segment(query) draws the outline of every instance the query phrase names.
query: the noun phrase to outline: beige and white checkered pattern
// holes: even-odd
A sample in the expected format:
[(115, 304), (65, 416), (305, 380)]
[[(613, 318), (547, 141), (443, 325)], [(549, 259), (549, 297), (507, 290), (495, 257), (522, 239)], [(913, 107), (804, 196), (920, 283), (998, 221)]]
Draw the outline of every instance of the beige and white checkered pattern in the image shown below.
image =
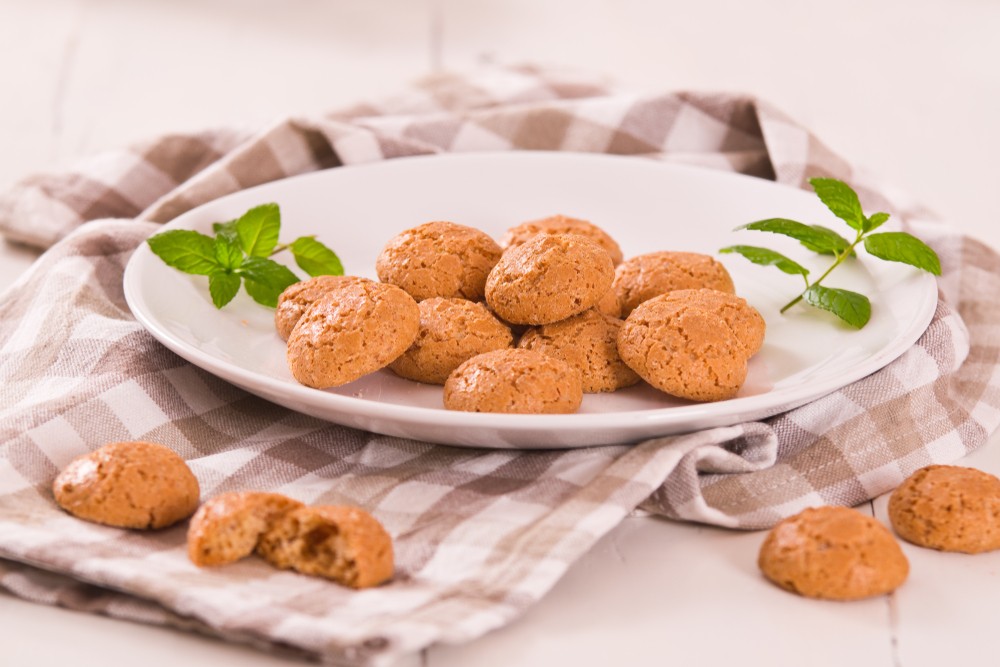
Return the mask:
[[(664, 516), (740, 528), (762, 528), (810, 504), (854, 504), (887, 491), (922, 464), (952, 461), (984, 443), (1000, 421), (998, 347), (1000, 259), (992, 250), (933, 223), (917, 208), (884, 196), (797, 124), (759, 100), (740, 96), (676, 93), (641, 97), (613, 91), (585, 78), (526, 68), (492, 68), (471, 74), (436, 76), (398, 98), (320, 117), (287, 120), (256, 133), (225, 130), (166, 137), (91, 161), (70, 173), (30, 177), (0, 196), (0, 229), (11, 238), (51, 248), (0, 303), (0, 553), (0, 587), (26, 598), (130, 619), (173, 625), (335, 662), (379, 664), (438, 641), (465, 641), (510, 621), (546, 592), (576, 559), (637, 506)], [(269, 404), (191, 366), (156, 343), (133, 319), (122, 296), (122, 271), (131, 253), (162, 221), (223, 194), (288, 175), (405, 155), (489, 149), (582, 151), (639, 155), (736, 171), (803, 187), (808, 177), (828, 174), (854, 183), (867, 207), (891, 211), (935, 246), (942, 258), (941, 301), (931, 326), (915, 346), (884, 370), (809, 405), (763, 421), (621, 446), (562, 451), (499, 451), (451, 448), (366, 433), (312, 419)], [(52, 480), (66, 462), (111, 440), (146, 439), (167, 444), (189, 461), (207, 497), (227, 490), (274, 489), (310, 503), (353, 503), (367, 508), (387, 526), (397, 546), (398, 571), (386, 586), (359, 592), (287, 572), (276, 572), (255, 558), (219, 569), (198, 570), (185, 559), (184, 525), (155, 533), (127, 532), (77, 521), (58, 510), (49, 491)]]

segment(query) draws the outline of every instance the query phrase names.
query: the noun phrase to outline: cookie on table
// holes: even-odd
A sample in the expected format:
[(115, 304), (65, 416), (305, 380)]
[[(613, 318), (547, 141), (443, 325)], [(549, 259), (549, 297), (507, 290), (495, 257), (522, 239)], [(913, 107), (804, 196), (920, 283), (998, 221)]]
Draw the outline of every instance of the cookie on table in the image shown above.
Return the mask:
[(636, 384), (640, 380), (639, 376), (622, 361), (617, 350), (617, 337), (623, 321), (592, 309), (573, 317), (529, 329), (520, 339), (518, 347), (536, 351), (565, 361), (580, 372), (583, 391), (587, 393), (610, 392)]
[(501, 244), (506, 250), (520, 245), (541, 233), (550, 234), (560, 234), (565, 233), (582, 235), (594, 241), (606, 250), (616, 266), (623, 261), (623, 255), (619, 245), (606, 231), (586, 220), (560, 215), (554, 215), (542, 219), (525, 222), (508, 229)]
[(890, 521), (899, 536), (914, 544), (944, 551), (971, 553), (982, 553), (1000, 548), (1000, 479), (988, 473), (967, 467), (940, 465), (932, 465), (919, 469), (909, 477), (891, 494), (888, 507)]
[(366, 278), (354, 276), (342, 276), (323, 275), (295, 283), (284, 290), (278, 299), (274, 320), (276, 329), (280, 337), (286, 341), (300, 318), (311, 305), (323, 295), (344, 285), (369, 280)]
[(448, 378), (444, 387), (444, 405), (447, 409), (471, 412), (534, 414), (551, 413), (572, 413), (578, 409), (582, 401), (583, 390), (579, 373), (564, 361), (528, 349), (512, 348), (477, 355), (460, 365)]
[(604, 298), (614, 278), (614, 266), (608, 253), (598, 244), (583, 236), (572, 234), (540, 234), (520, 245), (506, 251), (490, 273), (486, 285), (486, 302), (502, 319), (515, 324), (539, 325), (558, 321), (588, 310)]
[(135, 529), (158, 529), (170, 526), (192, 515), (198, 507), (200, 492), (198, 481), (183, 459), (168, 447), (151, 442), (135, 441), (110, 443), (90, 453), (74, 459), (56, 478), (53, 484), (54, 499), (64, 510), (81, 519), (110, 526)]
[(202, 504), (191, 520), (187, 535), (188, 558), (197, 566), (216, 566), (234, 562), (252, 554), (264, 532), (283, 515), (304, 504), (281, 494), (264, 492), (229, 492), (214, 497)]
[(621, 309), (621, 317), (626, 317), (641, 303), (649, 299), (674, 290), (707, 288), (729, 293), (735, 293), (733, 282), (726, 268), (711, 256), (698, 253), (674, 251), (659, 251), (629, 258), (617, 266), (613, 284)]
[(363, 509), (345, 506), (304, 506), (281, 515), (261, 537), (256, 551), (278, 569), (290, 569), (304, 574), (328, 578), (346, 586), (358, 589), (379, 585), (392, 577), (394, 569), (393, 541), (380, 522)]
[(461, 299), (448, 299), (436, 297), (419, 302), (420, 326), (416, 341), (388, 367), (402, 377), (424, 383), (443, 385), (452, 371), (466, 360), (481, 353), (511, 347), (513, 343), (513, 337), (509, 328), (498, 320), (483, 304)]
[(476, 301), (483, 300), (486, 278), (503, 251), (492, 238), (478, 229), (446, 221), (434, 221), (405, 230), (391, 239), (381, 252), (376, 261), (376, 272), (381, 281), (399, 286), (418, 301), (433, 297), (460, 298)]
[(807, 509), (777, 524), (767, 535), (759, 551), (758, 565), (765, 577), (783, 589), (808, 597), (836, 600), (855, 600), (892, 592), (905, 581), (909, 572), (909, 563), (891, 532), (875, 519), (850, 508), (828, 506)]
[(650, 385), (672, 396), (697, 401), (717, 401), (734, 397), (744, 382), (748, 371), (746, 346), (721, 314), (696, 306), (679, 308), (664, 295), (646, 301), (636, 307), (622, 325), (617, 340), (618, 351), (622, 360)]
[(287, 360), (292, 375), (302, 384), (316, 388), (326, 388), (344, 385), (388, 365), (403, 353), (417, 337), (420, 321), (420, 312), (417, 304), (411, 296), (395, 285), (368, 281), (347, 284), (320, 297), (301, 317), (288, 339)]

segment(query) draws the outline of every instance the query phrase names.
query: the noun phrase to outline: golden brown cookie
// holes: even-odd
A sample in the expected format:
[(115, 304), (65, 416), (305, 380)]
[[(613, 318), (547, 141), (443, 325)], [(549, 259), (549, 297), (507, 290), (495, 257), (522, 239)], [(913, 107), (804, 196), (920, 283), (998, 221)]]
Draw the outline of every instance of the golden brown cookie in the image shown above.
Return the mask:
[(944, 551), (978, 553), (1000, 549), (1000, 478), (985, 472), (967, 467), (932, 465), (917, 470), (890, 495), (888, 510), (891, 523), (901, 538), (918, 545)]
[(423, 224), (402, 232), (389, 241), (377, 258), (376, 271), (381, 281), (399, 286), (418, 301), (433, 297), (458, 297), (476, 301), (483, 299), (486, 277), (501, 256), (501, 248), (493, 239), (478, 229), (445, 221), (437, 221)]
[(488, 277), (486, 287), (486, 301), (501, 318), (512, 323), (537, 325), (559, 321), (593, 307), (608, 291), (614, 276), (613, 263), (605, 250), (588, 238), (574, 234), (540, 234), (526, 242), (505, 252)]
[(529, 414), (546, 413), (571, 413), (578, 409), (582, 400), (582, 386), (579, 373), (566, 362), (526, 349), (512, 348), (481, 354), (463, 363), (449, 377), (444, 386), (444, 404), (447, 409), (472, 412), (515, 413)]
[(578, 234), (589, 238), (597, 243), (606, 250), (616, 266), (623, 261), (623, 255), (619, 245), (606, 231), (586, 220), (560, 215), (554, 215), (542, 219), (525, 222), (508, 229), (501, 244), (507, 249), (520, 245), (541, 233), (552, 234)]
[(270, 563), (281, 569), (291, 569), (304, 574), (324, 577), (353, 588), (364, 588), (378, 585), (392, 577), (394, 568), (393, 544), (391, 538), (380, 523), (366, 511), (357, 507), (335, 506), (313, 506), (298, 508), (282, 515), (261, 538), (256, 551)]
[(888, 593), (900, 586), (908, 576), (909, 564), (898, 543), (888, 529), (873, 518), (850, 508), (829, 506), (808, 509), (777, 524), (766, 537), (759, 552), (758, 564), (765, 577), (783, 589), (808, 597), (838, 600), (855, 600)]
[(621, 317), (627, 317), (635, 307), (648, 299), (674, 290), (707, 288), (734, 294), (734, 285), (725, 267), (711, 256), (688, 252), (660, 251), (629, 258), (617, 267), (613, 284), (621, 309)]
[(285, 513), (302, 506), (301, 502), (280, 494), (263, 492), (232, 492), (219, 495), (202, 504), (191, 520), (187, 535), (188, 557), (197, 566), (215, 566), (234, 562), (252, 554), (264, 532)]
[(414, 343), (388, 367), (402, 377), (420, 382), (443, 385), (450, 374), (456, 367), (468, 359), (481, 353), (511, 347), (513, 339), (510, 329), (499, 321), (483, 304), (461, 299), (447, 299), (436, 297), (420, 301), (420, 330)]
[(75, 459), (54, 479), (53, 490), (56, 502), (69, 513), (84, 520), (117, 527), (139, 529), (163, 529), (192, 515), (198, 506), (200, 491), (198, 481), (183, 459), (172, 450), (160, 444), (136, 441), (111, 443)]
[(734, 397), (746, 379), (748, 358), (744, 344), (721, 315), (697, 307), (677, 308), (675, 304), (665, 301), (667, 294), (640, 303), (624, 322), (618, 335), (618, 350), (622, 360), (649, 384), (673, 396), (698, 401), (716, 401)]
[(279, 297), (275, 313), (275, 324), (277, 332), (283, 340), (287, 340), (297, 322), (308, 308), (321, 296), (344, 285), (370, 279), (354, 276), (337, 276), (323, 275), (295, 283), (285, 289)]
[(520, 339), (518, 347), (535, 351), (563, 360), (575, 368), (580, 373), (584, 393), (611, 392), (638, 383), (640, 377), (622, 361), (617, 350), (617, 337), (623, 321), (592, 309), (570, 318), (530, 329)]
[(699, 289), (695, 290), (675, 290), (662, 296), (663, 307), (680, 309), (694, 307), (719, 315), (728, 324), (744, 347), (748, 357), (758, 352), (763, 345), (766, 328), (765, 321), (758, 311), (742, 298), (735, 295), (711, 289)]
[(397, 286), (370, 281), (347, 284), (319, 298), (301, 318), (288, 339), (287, 359), (292, 375), (302, 384), (317, 388), (341, 386), (386, 366), (404, 352), (416, 338), (419, 329), (420, 315), (418, 306), (411, 296)]
[(594, 306), (596, 310), (606, 315), (619, 319), (621, 318), (621, 309), (616, 292), (612, 289), (609, 289)]

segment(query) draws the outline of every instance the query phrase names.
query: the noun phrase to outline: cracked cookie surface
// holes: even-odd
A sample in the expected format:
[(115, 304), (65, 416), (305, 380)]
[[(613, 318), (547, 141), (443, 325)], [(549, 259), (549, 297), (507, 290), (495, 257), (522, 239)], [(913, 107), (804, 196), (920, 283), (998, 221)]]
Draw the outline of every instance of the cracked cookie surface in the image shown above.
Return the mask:
[(622, 318), (626, 317), (641, 303), (652, 298), (675, 290), (707, 288), (729, 293), (735, 293), (733, 282), (726, 268), (711, 256), (697, 253), (676, 251), (659, 251), (629, 258), (617, 267), (613, 284), (620, 305)]
[(898, 543), (889, 530), (875, 519), (850, 508), (825, 506), (805, 510), (780, 522), (768, 533), (759, 551), (758, 565), (765, 577), (783, 589), (808, 597), (841, 600), (861, 599), (890, 592), (902, 584), (908, 576), (909, 564)]
[(574, 413), (581, 404), (583, 392), (580, 374), (567, 363), (535, 351), (518, 348), (511, 348), (481, 354), (463, 363), (448, 378), (444, 387), (444, 404), (447, 409), (472, 412), (515, 413), (523, 414)]
[(583, 391), (588, 393), (611, 392), (637, 383), (641, 378), (621, 360), (617, 347), (617, 337), (622, 324), (622, 320), (603, 314), (594, 308), (565, 320), (532, 328), (522, 335), (517, 347), (536, 351), (563, 360), (578, 370), (581, 376)]
[(54, 499), (63, 509), (80, 519), (116, 527), (138, 529), (155, 529), (164, 528), (191, 516), (198, 507), (200, 491), (198, 481), (183, 459), (171, 449), (162, 445), (141, 441), (110, 443), (88, 454), (76, 458), (57, 476), (53, 484)]
[(614, 276), (614, 266), (608, 253), (599, 245), (583, 236), (572, 234), (540, 234), (521, 245), (507, 250), (490, 273), (486, 283), (486, 300), (491, 309), (506, 321), (516, 324), (540, 325), (562, 320), (587, 310), (597, 304), (608, 292)]
[(748, 357), (744, 344), (722, 316), (695, 303), (679, 304), (667, 300), (667, 294), (641, 303), (626, 319), (619, 332), (617, 343), (619, 355), (625, 363), (649, 384), (672, 396), (697, 401), (716, 401), (735, 397), (746, 378)]
[(376, 260), (376, 272), (381, 281), (399, 286), (418, 301), (433, 297), (460, 298), (476, 301), (483, 299), (487, 276), (500, 257), (503, 250), (492, 238), (480, 230), (448, 221), (433, 221), (403, 231), (388, 242)]
[(1000, 549), (1000, 478), (976, 469), (958, 466), (933, 465), (919, 469), (910, 476), (891, 494), (888, 507), (890, 521), (900, 537), (914, 544), (939, 550), (967, 553), (979, 553)]
[(287, 360), (292, 375), (302, 384), (316, 388), (341, 386), (386, 366), (403, 353), (416, 338), (419, 329), (420, 315), (418, 306), (411, 296), (397, 286), (369, 281), (348, 284), (319, 298), (300, 319), (288, 339)]
[(736, 336), (748, 357), (758, 352), (763, 345), (766, 329), (765, 321), (758, 311), (739, 296), (712, 289), (675, 290), (664, 295), (659, 299), (662, 305), (658, 307), (665, 312), (670, 309), (679, 310), (692, 307), (716, 314), (723, 319)]
[(606, 231), (589, 221), (560, 214), (525, 222), (508, 229), (502, 241), (503, 248), (508, 249), (521, 245), (539, 234), (576, 234), (586, 237), (595, 242), (606, 250), (616, 266), (623, 261), (623, 255), (619, 245)]
[(279, 297), (274, 317), (276, 330), (281, 338), (286, 341), (300, 318), (312, 304), (328, 292), (333, 291), (345, 285), (360, 282), (369, 281), (369, 279), (355, 276), (337, 276), (323, 275), (295, 283), (284, 290)]
[(402, 377), (424, 383), (443, 385), (452, 371), (462, 363), (472, 357), (485, 352), (512, 347), (513, 339), (511, 330), (497, 319), (483, 304), (461, 299), (448, 299), (436, 297), (419, 302), (420, 328), (416, 339), (410, 347), (388, 367)]

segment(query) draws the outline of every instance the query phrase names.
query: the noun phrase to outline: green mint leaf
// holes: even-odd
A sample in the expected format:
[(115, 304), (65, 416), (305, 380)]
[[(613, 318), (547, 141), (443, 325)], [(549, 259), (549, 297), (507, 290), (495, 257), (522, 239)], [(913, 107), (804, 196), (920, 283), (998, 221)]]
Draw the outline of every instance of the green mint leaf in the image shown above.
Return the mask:
[(246, 278), (244, 280), (244, 286), (248, 294), (259, 304), (267, 307), (274, 308), (277, 306), (278, 298), (283, 290), (279, 290), (269, 285)]
[(280, 211), (277, 204), (271, 203), (252, 208), (235, 221), (234, 226), (243, 250), (247, 255), (259, 257), (266, 257), (271, 254), (278, 242), (280, 227)]
[(853, 229), (862, 231), (866, 220), (857, 193), (845, 183), (836, 179), (828, 178), (813, 178), (809, 181), (822, 202), (839, 218), (843, 220)]
[(154, 254), (160, 257), (167, 265), (186, 273), (198, 275), (208, 275), (222, 268), (217, 258), (215, 248), (215, 242), (213, 238), (195, 231), (187, 230), (173, 230), (157, 234), (147, 239), (147, 243)]
[(237, 271), (245, 280), (245, 286), (248, 293), (258, 303), (271, 307), (276, 307), (278, 297), (288, 286), (299, 281), (298, 277), (289, 269), (285, 266), (267, 258), (255, 257), (247, 257)]
[(226, 236), (235, 240), (238, 240), (238, 234), (236, 230), (236, 220), (232, 220), (224, 223), (213, 223), (212, 227), (213, 231), (217, 236), (222, 235)]
[(850, 248), (850, 242), (831, 229), (818, 225), (809, 225), (793, 220), (782, 218), (771, 218), (750, 223), (739, 228), (774, 233), (790, 237), (798, 241), (808, 249), (821, 254), (838, 254)]
[(865, 237), (864, 244), (867, 251), (874, 256), (885, 260), (905, 263), (929, 272), (935, 275), (941, 275), (941, 268), (939, 259), (934, 250), (914, 236), (905, 232), (882, 232)]
[(222, 232), (217, 235), (214, 241), (214, 245), (216, 258), (221, 266), (226, 269), (236, 269), (243, 263), (244, 255), (237, 238), (233, 235)]
[(311, 276), (326, 275), (344, 275), (344, 269), (337, 255), (329, 248), (311, 236), (305, 236), (297, 239), (288, 246), (293, 255), (297, 265)]
[(871, 315), (871, 304), (868, 298), (861, 294), (843, 289), (826, 287), (814, 284), (802, 294), (806, 302), (813, 306), (832, 313), (851, 326), (861, 330), (869, 320)]
[(737, 245), (720, 249), (719, 253), (737, 253), (757, 265), (768, 266), (774, 266), (786, 274), (808, 276), (809, 270), (778, 252), (766, 248), (743, 245)]
[(887, 221), (890, 217), (889, 213), (881, 212), (873, 214), (867, 218), (864, 226), (863, 231), (868, 232), (875, 230)]
[(209, 274), (209, 289), (213, 302), (217, 309), (220, 309), (227, 304), (236, 296), (241, 284), (241, 278), (233, 274), (222, 272)]

